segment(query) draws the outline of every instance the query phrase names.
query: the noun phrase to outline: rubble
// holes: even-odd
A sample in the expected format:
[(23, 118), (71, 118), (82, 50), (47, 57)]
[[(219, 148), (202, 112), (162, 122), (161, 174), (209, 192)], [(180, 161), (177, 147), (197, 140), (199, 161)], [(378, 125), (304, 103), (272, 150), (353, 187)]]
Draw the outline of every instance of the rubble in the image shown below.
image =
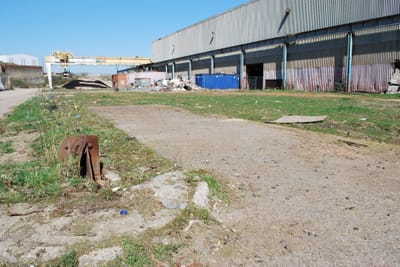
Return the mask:
[(190, 81), (184, 81), (181, 79), (175, 79), (165, 80), (166, 79), (156, 82), (154, 89), (153, 87), (153, 91), (160, 91), (164, 92), (173, 91), (175, 92), (180, 91), (190, 91), (205, 90), (209, 90), (204, 88), (203, 88), (191, 83)]
[(391, 78), (388, 84), (389, 84), (387, 91), (385, 93), (389, 94), (393, 94), (400, 93), (400, 60), (397, 59), (393, 64), (394, 66), (394, 71), (391, 76)]

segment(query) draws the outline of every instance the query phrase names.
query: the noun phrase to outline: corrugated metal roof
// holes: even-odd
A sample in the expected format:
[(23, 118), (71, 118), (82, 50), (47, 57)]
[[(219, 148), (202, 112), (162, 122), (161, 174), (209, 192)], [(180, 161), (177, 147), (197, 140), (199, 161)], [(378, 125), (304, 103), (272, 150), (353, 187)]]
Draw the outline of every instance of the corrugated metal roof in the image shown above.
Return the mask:
[(248, 3), (183, 29), (153, 42), (153, 61), (157, 62), (229, 47), (295, 34), (352, 23), (371, 20), (378, 18), (396, 15), (400, 14), (400, 0), (255, 0)]

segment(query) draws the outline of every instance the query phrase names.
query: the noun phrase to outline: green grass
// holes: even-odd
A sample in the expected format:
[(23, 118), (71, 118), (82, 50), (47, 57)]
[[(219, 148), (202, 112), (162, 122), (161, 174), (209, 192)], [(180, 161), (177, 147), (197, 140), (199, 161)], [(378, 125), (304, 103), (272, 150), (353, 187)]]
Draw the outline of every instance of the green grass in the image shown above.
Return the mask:
[[(76, 162), (62, 164), (58, 158), (59, 145), (68, 135), (78, 135), (93, 134), (99, 136), (100, 152), (105, 156), (101, 158), (105, 169), (118, 171), (123, 184), (138, 184), (168, 170), (176, 169), (172, 163), (162, 158), (152, 151), (141, 144), (135, 138), (129, 138), (124, 132), (113, 127), (110, 123), (95, 116), (86, 110), (90, 95), (82, 94), (72, 98), (66, 98), (59, 94), (36, 97), (17, 107), (11, 115), (2, 121), (2, 125), (7, 124), (2, 129), (0, 136), (5, 135), (9, 132), (16, 133), (23, 131), (38, 132), (39, 136), (32, 145), (34, 152), (35, 161), (21, 164), (0, 164), (0, 203), (7, 203), (24, 201), (28, 200), (55, 199), (65, 192), (70, 192), (74, 187), (76, 192), (80, 191), (80, 185), (83, 179), (79, 175)], [(113, 200), (113, 193), (106, 190), (101, 190), (97, 192), (103, 200)], [(9, 151), (8, 144), (2, 146), (1, 151)], [(149, 171), (145, 172), (140, 171), (140, 167), (148, 167)]]
[(11, 141), (8, 141), (4, 142), (0, 142), (0, 156), (11, 153), (15, 151), (12, 145), (12, 142)]
[(151, 260), (143, 246), (133, 241), (128, 240), (124, 240), (123, 244), (123, 248), (125, 253), (125, 257), (123, 263), (128, 266), (137, 267), (151, 266)]
[(0, 165), (1, 170), (0, 193), (3, 200), (9, 203), (12, 202), (18, 202), (23, 200), (48, 198), (59, 195), (60, 191), (60, 184), (57, 178), (57, 170), (55, 166), (44, 166), (38, 161), (33, 161), (22, 164), (14, 164)]
[(160, 261), (163, 262), (167, 262), (172, 265), (173, 263), (172, 261), (173, 255), (177, 253), (180, 246), (176, 244), (169, 244), (163, 245), (159, 244), (161, 245), (156, 245), (152, 247), (152, 254), (153, 252), (155, 258)]
[(63, 255), (61, 259), (61, 263), (58, 265), (61, 267), (77, 267), (79, 264), (79, 260), (77, 254), (78, 253), (74, 250), (69, 250), (71, 251), (68, 251)]
[(400, 96), (396, 95), (370, 94), (314, 93), (279, 91), (266, 91), (264, 92), (212, 92), (190, 93), (144, 93), (134, 92), (106, 93), (89, 93), (92, 100), (98, 105), (158, 104), (184, 108), (197, 114), (206, 115), (214, 114), (260, 122), (271, 121), (285, 115), (327, 115), (328, 117), (323, 123), (302, 125), (298, 124), (288, 125), (290, 127), (300, 127), (308, 130), (355, 138), (395, 144), (400, 144), (400, 115), (398, 111), (400, 107)]

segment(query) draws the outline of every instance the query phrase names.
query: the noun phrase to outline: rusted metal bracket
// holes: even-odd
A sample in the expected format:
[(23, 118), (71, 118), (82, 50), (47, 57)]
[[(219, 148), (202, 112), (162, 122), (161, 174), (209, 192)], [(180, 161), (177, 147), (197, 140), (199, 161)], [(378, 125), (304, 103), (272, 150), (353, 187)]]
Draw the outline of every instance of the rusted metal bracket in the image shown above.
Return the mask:
[(59, 156), (61, 161), (66, 162), (72, 156), (78, 158), (78, 165), (81, 176), (85, 176), (92, 180), (96, 182), (99, 186), (104, 187), (107, 185), (107, 179), (102, 175), (99, 157), (99, 147), (98, 136), (94, 135), (85, 135), (83, 136), (68, 136), (60, 145), (59, 152)]

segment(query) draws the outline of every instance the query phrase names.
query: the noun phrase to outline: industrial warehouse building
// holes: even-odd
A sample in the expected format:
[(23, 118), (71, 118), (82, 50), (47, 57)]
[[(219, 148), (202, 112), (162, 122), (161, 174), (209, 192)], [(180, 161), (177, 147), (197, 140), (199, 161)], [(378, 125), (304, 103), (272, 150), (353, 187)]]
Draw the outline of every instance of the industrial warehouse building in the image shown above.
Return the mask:
[(166, 72), (169, 78), (182, 77), (194, 82), (196, 74), (212, 74), (216, 73), (237, 74), (240, 78), (240, 87), (246, 89), (287, 88), (308, 91), (319, 91), (335, 90), (380, 92), (386, 90), (390, 77), (394, 70), (393, 62), (400, 57), (400, 0), (254, 0), (231, 10), (178, 31), (153, 42), (152, 69)]

